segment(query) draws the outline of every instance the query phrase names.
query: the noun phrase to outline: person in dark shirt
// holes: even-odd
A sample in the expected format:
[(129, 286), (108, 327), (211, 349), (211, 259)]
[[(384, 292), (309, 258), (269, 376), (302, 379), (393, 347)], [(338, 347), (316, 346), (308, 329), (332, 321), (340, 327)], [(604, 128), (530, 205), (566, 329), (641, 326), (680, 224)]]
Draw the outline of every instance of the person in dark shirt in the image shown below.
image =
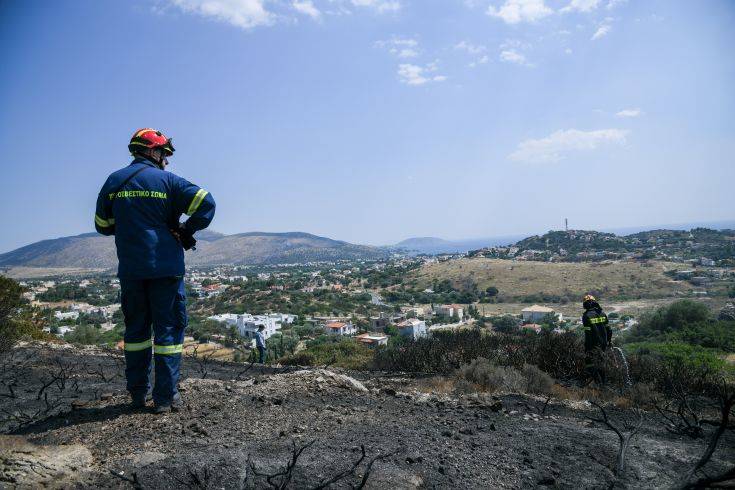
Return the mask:
[(264, 333), (265, 327), (262, 325), (260, 325), (255, 335), (256, 345), (259, 352), (259, 363), (263, 364), (265, 362), (266, 354), (266, 346)]
[(602, 352), (603, 352), (611, 345), (612, 333), (607, 316), (593, 295), (587, 294), (583, 299), (583, 305), (584, 311), (582, 319), (585, 337), (584, 343), (585, 353), (585, 370), (590, 380), (594, 380), (599, 383), (604, 383), (606, 379), (605, 372), (598, 362)]

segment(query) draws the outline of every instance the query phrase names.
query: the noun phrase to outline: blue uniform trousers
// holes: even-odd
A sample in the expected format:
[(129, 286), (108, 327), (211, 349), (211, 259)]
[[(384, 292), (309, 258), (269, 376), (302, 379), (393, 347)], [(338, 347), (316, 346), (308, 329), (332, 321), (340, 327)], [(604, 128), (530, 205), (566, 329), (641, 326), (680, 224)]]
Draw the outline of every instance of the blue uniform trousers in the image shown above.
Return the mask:
[[(153, 400), (156, 405), (170, 405), (173, 399), (178, 397), (177, 383), (179, 376), (184, 334), (187, 325), (186, 302), (183, 277), (168, 277), (155, 279), (139, 280), (121, 279), (121, 304), (126, 326), (124, 337), (125, 349), (127, 388), (133, 398), (145, 396), (150, 389), (151, 361), (153, 356), (155, 367), (155, 385), (153, 391)], [(152, 329), (154, 339), (151, 343)]]

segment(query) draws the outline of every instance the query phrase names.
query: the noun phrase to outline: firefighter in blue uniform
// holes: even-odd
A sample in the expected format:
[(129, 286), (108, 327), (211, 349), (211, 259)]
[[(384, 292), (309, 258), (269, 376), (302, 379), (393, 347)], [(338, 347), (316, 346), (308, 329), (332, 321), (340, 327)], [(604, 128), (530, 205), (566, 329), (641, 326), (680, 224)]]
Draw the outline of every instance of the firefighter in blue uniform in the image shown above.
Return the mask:
[(601, 360), (601, 353), (611, 345), (612, 333), (607, 316), (593, 295), (587, 294), (583, 299), (583, 305), (584, 311), (582, 318), (585, 338), (584, 342), (585, 352), (585, 367), (589, 381), (593, 380), (601, 384), (605, 383), (606, 379), (604, 368), (598, 365)]
[[(118, 272), (121, 288), (121, 301), (125, 322), (124, 346), (127, 386), (134, 408), (145, 407), (150, 386), (151, 360), (155, 361), (155, 385), (152, 392), (155, 412), (160, 413), (180, 409), (183, 405), (177, 389), (187, 317), (184, 284), (184, 251), (195, 244), (193, 233), (207, 227), (214, 217), (215, 203), (210, 193), (165, 170), (174, 149), (170, 139), (155, 129), (145, 128), (134, 133), (128, 147), (134, 159), (130, 165), (111, 174), (101, 189), (96, 203), (95, 230), (104, 235), (114, 235), (119, 263)], [(185, 222), (179, 223), (182, 213), (189, 216)]]

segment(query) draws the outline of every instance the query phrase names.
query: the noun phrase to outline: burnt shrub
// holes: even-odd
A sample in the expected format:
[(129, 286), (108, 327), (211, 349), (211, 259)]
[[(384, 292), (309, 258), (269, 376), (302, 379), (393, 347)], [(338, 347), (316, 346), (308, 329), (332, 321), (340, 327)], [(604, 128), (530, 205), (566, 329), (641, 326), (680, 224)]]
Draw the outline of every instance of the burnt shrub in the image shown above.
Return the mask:
[(634, 406), (645, 408), (649, 408), (655, 405), (661, 395), (658, 393), (653, 385), (649, 383), (641, 382), (633, 385), (630, 390), (629, 396)]
[(315, 364), (315, 358), (313, 354), (305, 351), (301, 351), (292, 355), (284, 357), (280, 361), (282, 364), (292, 366), (311, 366)]
[(474, 359), (480, 357), (495, 360), (498, 356), (498, 349), (499, 339), (476, 330), (465, 330), (457, 332), (437, 332), (428, 338), (421, 338), (396, 347), (390, 347), (377, 351), (373, 365), (379, 370), (448, 374)]
[(455, 372), (455, 376), (462, 381), (469, 382), (491, 392), (500, 391), (519, 393), (544, 394), (550, 394), (555, 381), (548, 375), (535, 366), (526, 364), (519, 370), (511, 366), (500, 366), (485, 358), (478, 358), (462, 366)]
[(543, 371), (558, 379), (577, 379), (582, 377), (584, 373), (584, 351), (582, 343), (579, 337), (573, 333), (569, 332), (561, 334), (557, 334), (550, 332), (546, 332), (525, 338), (522, 347), (522, 354), (523, 362), (535, 365)]
[(544, 395), (550, 394), (554, 385), (554, 379), (535, 365), (527, 364), (522, 367), (521, 372), (525, 380), (525, 392), (533, 394)]
[(527, 364), (533, 365), (557, 379), (569, 379), (581, 377), (584, 369), (584, 355), (582, 346), (577, 336), (571, 333), (560, 334), (546, 333), (538, 335), (534, 334), (520, 336), (499, 334), (494, 335), (476, 330), (463, 330), (459, 331), (437, 332), (432, 337), (419, 339), (395, 348), (382, 349), (377, 352), (374, 361), (374, 368), (387, 371), (416, 372), (439, 374), (449, 374), (479, 358), (483, 358), (497, 365), (510, 366), (520, 370)]
[(484, 358), (478, 358), (467, 364), (462, 366), (457, 370), (456, 375), (460, 378), (475, 384), (489, 391), (524, 392), (526, 383), (524, 377), (519, 371), (511, 367), (499, 366)]

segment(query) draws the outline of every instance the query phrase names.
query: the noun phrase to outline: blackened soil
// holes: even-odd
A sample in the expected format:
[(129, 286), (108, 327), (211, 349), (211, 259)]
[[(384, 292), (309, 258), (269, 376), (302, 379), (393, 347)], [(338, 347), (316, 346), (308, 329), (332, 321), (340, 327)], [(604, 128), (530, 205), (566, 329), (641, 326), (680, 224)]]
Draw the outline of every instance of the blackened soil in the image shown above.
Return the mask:
[[(26, 462), (10, 469), (14, 452), (0, 458), (0, 485), (32, 487), (45, 480), (47, 486), (167, 488), (269, 488), (265, 474), (279, 473), (291, 459), (294, 451), (306, 445), (289, 475), (288, 488), (315, 488), (345, 473), (328, 487), (347, 488), (365, 483), (365, 488), (526, 488), (540, 486), (566, 488), (608, 488), (616, 481), (612, 473), (618, 445), (617, 435), (588, 419), (599, 415), (593, 407), (583, 402), (552, 401), (542, 416), (543, 401), (520, 395), (487, 396), (457, 396), (424, 392), (418, 379), (367, 373), (350, 375), (336, 370), (267, 369), (228, 363), (203, 363), (185, 358), (181, 387), (185, 410), (163, 415), (128, 409), (123, 377), (123, 362), (119, 353), (93, 349), (78, 349), (36, 344), (17, 347), (0, 372), (0, 415), (3, 430), (40, 447), (62, 447), (88, 450), (92, 458), (49, 478), (42, 470), (25, 472)], [(675, 486), (704, 450), (707, 439), (694, 440), (668, 433), (654, 414), (645, 414), (643, 427), (630, 446), (627, 469), (617, 485), (632, 488), (661, 488)], [(709, 468), (714, 474), (735, 459), (735, 439), (731, 432), (722, 439)], [(634, 413), (609, 407), (608, 412), (615, 423), (634, 422)], [(275, 476), (270, 483), (283, 483), (284, 477)]]

